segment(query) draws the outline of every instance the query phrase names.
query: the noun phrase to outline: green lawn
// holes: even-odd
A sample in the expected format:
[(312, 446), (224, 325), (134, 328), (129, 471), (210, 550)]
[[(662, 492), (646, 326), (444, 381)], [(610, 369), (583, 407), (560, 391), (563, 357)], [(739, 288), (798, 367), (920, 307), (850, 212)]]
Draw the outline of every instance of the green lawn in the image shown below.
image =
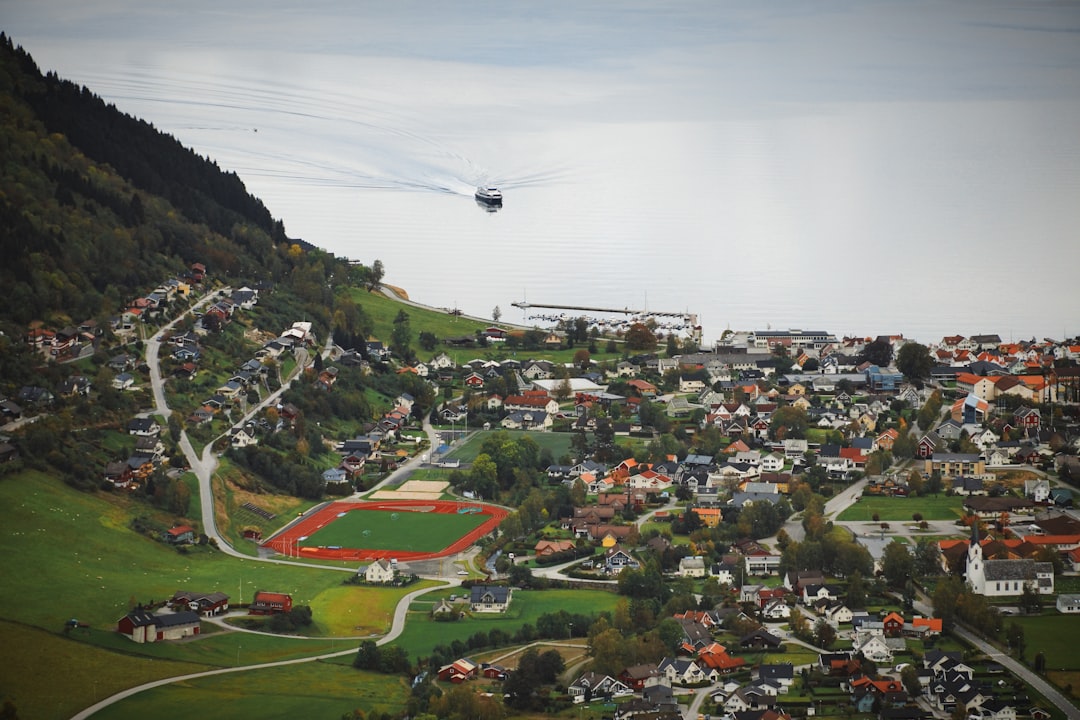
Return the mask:
[(489, 520), (489, 515), (479, 513), (471, 514), (369, 510), (358, 509), (342, 513), (335, 519), (300, 543), (302, 547), (322, 547), (337, 546), (356, 549), (426, 552), (438, 552)]
[[(618, 599), (616, 594), (599, 590), (563, 589), (545, 590), (519, 590), (514, 592), (509, 610), (505, 613), (479, 613), (455, 622), (435, 622), (430, 617), (430, 611), (438, 598), (448, 596), (451, 592), (433, 593), (411, 604), (404, 632), (394, 643), (405, 648), (412, 657), (425, 654), (435, 645), (448, 644), (455, 640), (464, 640), (480, 630), (488, 631), (499, 628), (511, 634), (526, 623), (534, 624), (541, 615), (565, 610), (569, 613), (596, 614), (614, 609)], [(459, 588), (455, 594), (462, 595)]]
[(472, 434), (464, 444), (457, 447), (447, 455), (448, 459), (455, 459), (465, 463), (471, 463), (480, 452), (481, 445), (488, 436), (496, 432), (502, 432), (515, 439), (525, 436), (529, 437), (542, 449), (549, 449), (555, 459), (569, 453), (572, 437), (570, 433), (535, 432), (523, 431), (493, 430), (489, 431), (478, 431)]
[(878, 514), (881, 521), (911, 521), (914, 513), (921, 513), (924, 520), (954, 520), (960, 518), (963, 514), (961, 497), (940, 495), (915, 498), (891, 497), (863, 495), (861, 499), (842, 512), (836, 520), (843, 521), (873, 521), (873, 514)]
[(1080, 639), (1080, 616), (1061, 614), (1049, 609), (1048, 614), (1035, 617), (1026, 617), (1022, 616), (1006, 618), (1006, 624), (1014, 621), (1023, 627), (1027, 647), (1024, 658), (1030, 663), (1038, 651), (1045, 652), (1047, 669), (1060, 670), (1080, 670), (1080, 659), (1075, 653), (1077, 644)]

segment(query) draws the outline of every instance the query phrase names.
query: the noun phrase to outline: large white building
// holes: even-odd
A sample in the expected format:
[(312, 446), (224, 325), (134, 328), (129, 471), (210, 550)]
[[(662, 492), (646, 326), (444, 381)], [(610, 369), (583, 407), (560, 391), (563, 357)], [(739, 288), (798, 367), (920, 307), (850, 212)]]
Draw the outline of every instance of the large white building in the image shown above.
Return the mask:
[(1052, 562), (1037, 562), (1031, 559), (984, 559), (979, 541), (978, 522), (973, 525), (972, 535), (968, 550), (965, 577), (975, 593), (989, 597), (1022, 595), (1025, 585), (1030, 585), (1040, 594), (1054, 594), (1054, 578)]

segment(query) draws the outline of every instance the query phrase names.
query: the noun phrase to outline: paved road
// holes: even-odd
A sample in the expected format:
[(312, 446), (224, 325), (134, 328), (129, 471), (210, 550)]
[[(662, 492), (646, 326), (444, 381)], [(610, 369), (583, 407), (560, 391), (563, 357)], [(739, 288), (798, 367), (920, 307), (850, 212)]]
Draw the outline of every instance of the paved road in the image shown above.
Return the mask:
[[(949, 632), (975, 647), (992, 659), (1029, 684), (1057, 708), (1061, 709), (1069, 720), (1080, 720), (1080, 710), (1058, 690), (1045, 679), (1018, 661), (984, 640), (966, 627), (956, 624)], [(932, 607), (928, 604), (926, 595), (921, 595), (912, 606), (926, 617), (932, 617)]]
[[(129, 688), (111, 696), (77, 713), (72, 720), (82, 720), (89, 717), (101, 709), (146, 690), (171, 684), (220, 675), (313, 662), (326, 659), (353, 655), (358, 651), (356, 646), (343, 650), (297, 659), (224, 668), (161, 679)], [(390, 632), (375, 642), (378, 646), (392, 641), (398, 637), (403, 630), (408, 609), (412, 601), (423, 594), (448, 587), (453, 583), (436, 588), (426, 588), (414, 591), (405, 596), (396, 608)], [(331, 638), (311, 638), (317, 640), (333, 639)]]

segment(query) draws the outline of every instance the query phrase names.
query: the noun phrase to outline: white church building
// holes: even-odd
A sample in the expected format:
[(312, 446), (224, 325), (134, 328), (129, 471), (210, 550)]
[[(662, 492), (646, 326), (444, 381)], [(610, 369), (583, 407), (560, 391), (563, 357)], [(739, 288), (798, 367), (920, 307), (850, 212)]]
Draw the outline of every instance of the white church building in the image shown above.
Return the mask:
[(971, 539), (968, 550), (965, 577), (975, 593), (988, 597), (1011, 596), (1022, 595), (1025, 585), (1030, 585), (1040, 594), (1054, 594), (1054, 575), (1052, 562), (1040, 562), (1030, 559), (984, 559), (979, 541), (978, 523), (974, 522)]

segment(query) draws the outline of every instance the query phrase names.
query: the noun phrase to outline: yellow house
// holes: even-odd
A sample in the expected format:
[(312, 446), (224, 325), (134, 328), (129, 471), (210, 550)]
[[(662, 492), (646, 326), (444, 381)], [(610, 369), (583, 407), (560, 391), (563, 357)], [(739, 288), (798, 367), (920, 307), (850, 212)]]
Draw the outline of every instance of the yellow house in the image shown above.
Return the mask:
[(692, 508), (691, 511), (698, 515), (704, 525), (711, 528), (717, 527), (722, 520), (722, 513), (720, 509), (714, 508)]
[(805, 386), (800, 383), (793, 383), (788, 389), (788, 394), (793, 395), (804, 396), (807, 390)]

